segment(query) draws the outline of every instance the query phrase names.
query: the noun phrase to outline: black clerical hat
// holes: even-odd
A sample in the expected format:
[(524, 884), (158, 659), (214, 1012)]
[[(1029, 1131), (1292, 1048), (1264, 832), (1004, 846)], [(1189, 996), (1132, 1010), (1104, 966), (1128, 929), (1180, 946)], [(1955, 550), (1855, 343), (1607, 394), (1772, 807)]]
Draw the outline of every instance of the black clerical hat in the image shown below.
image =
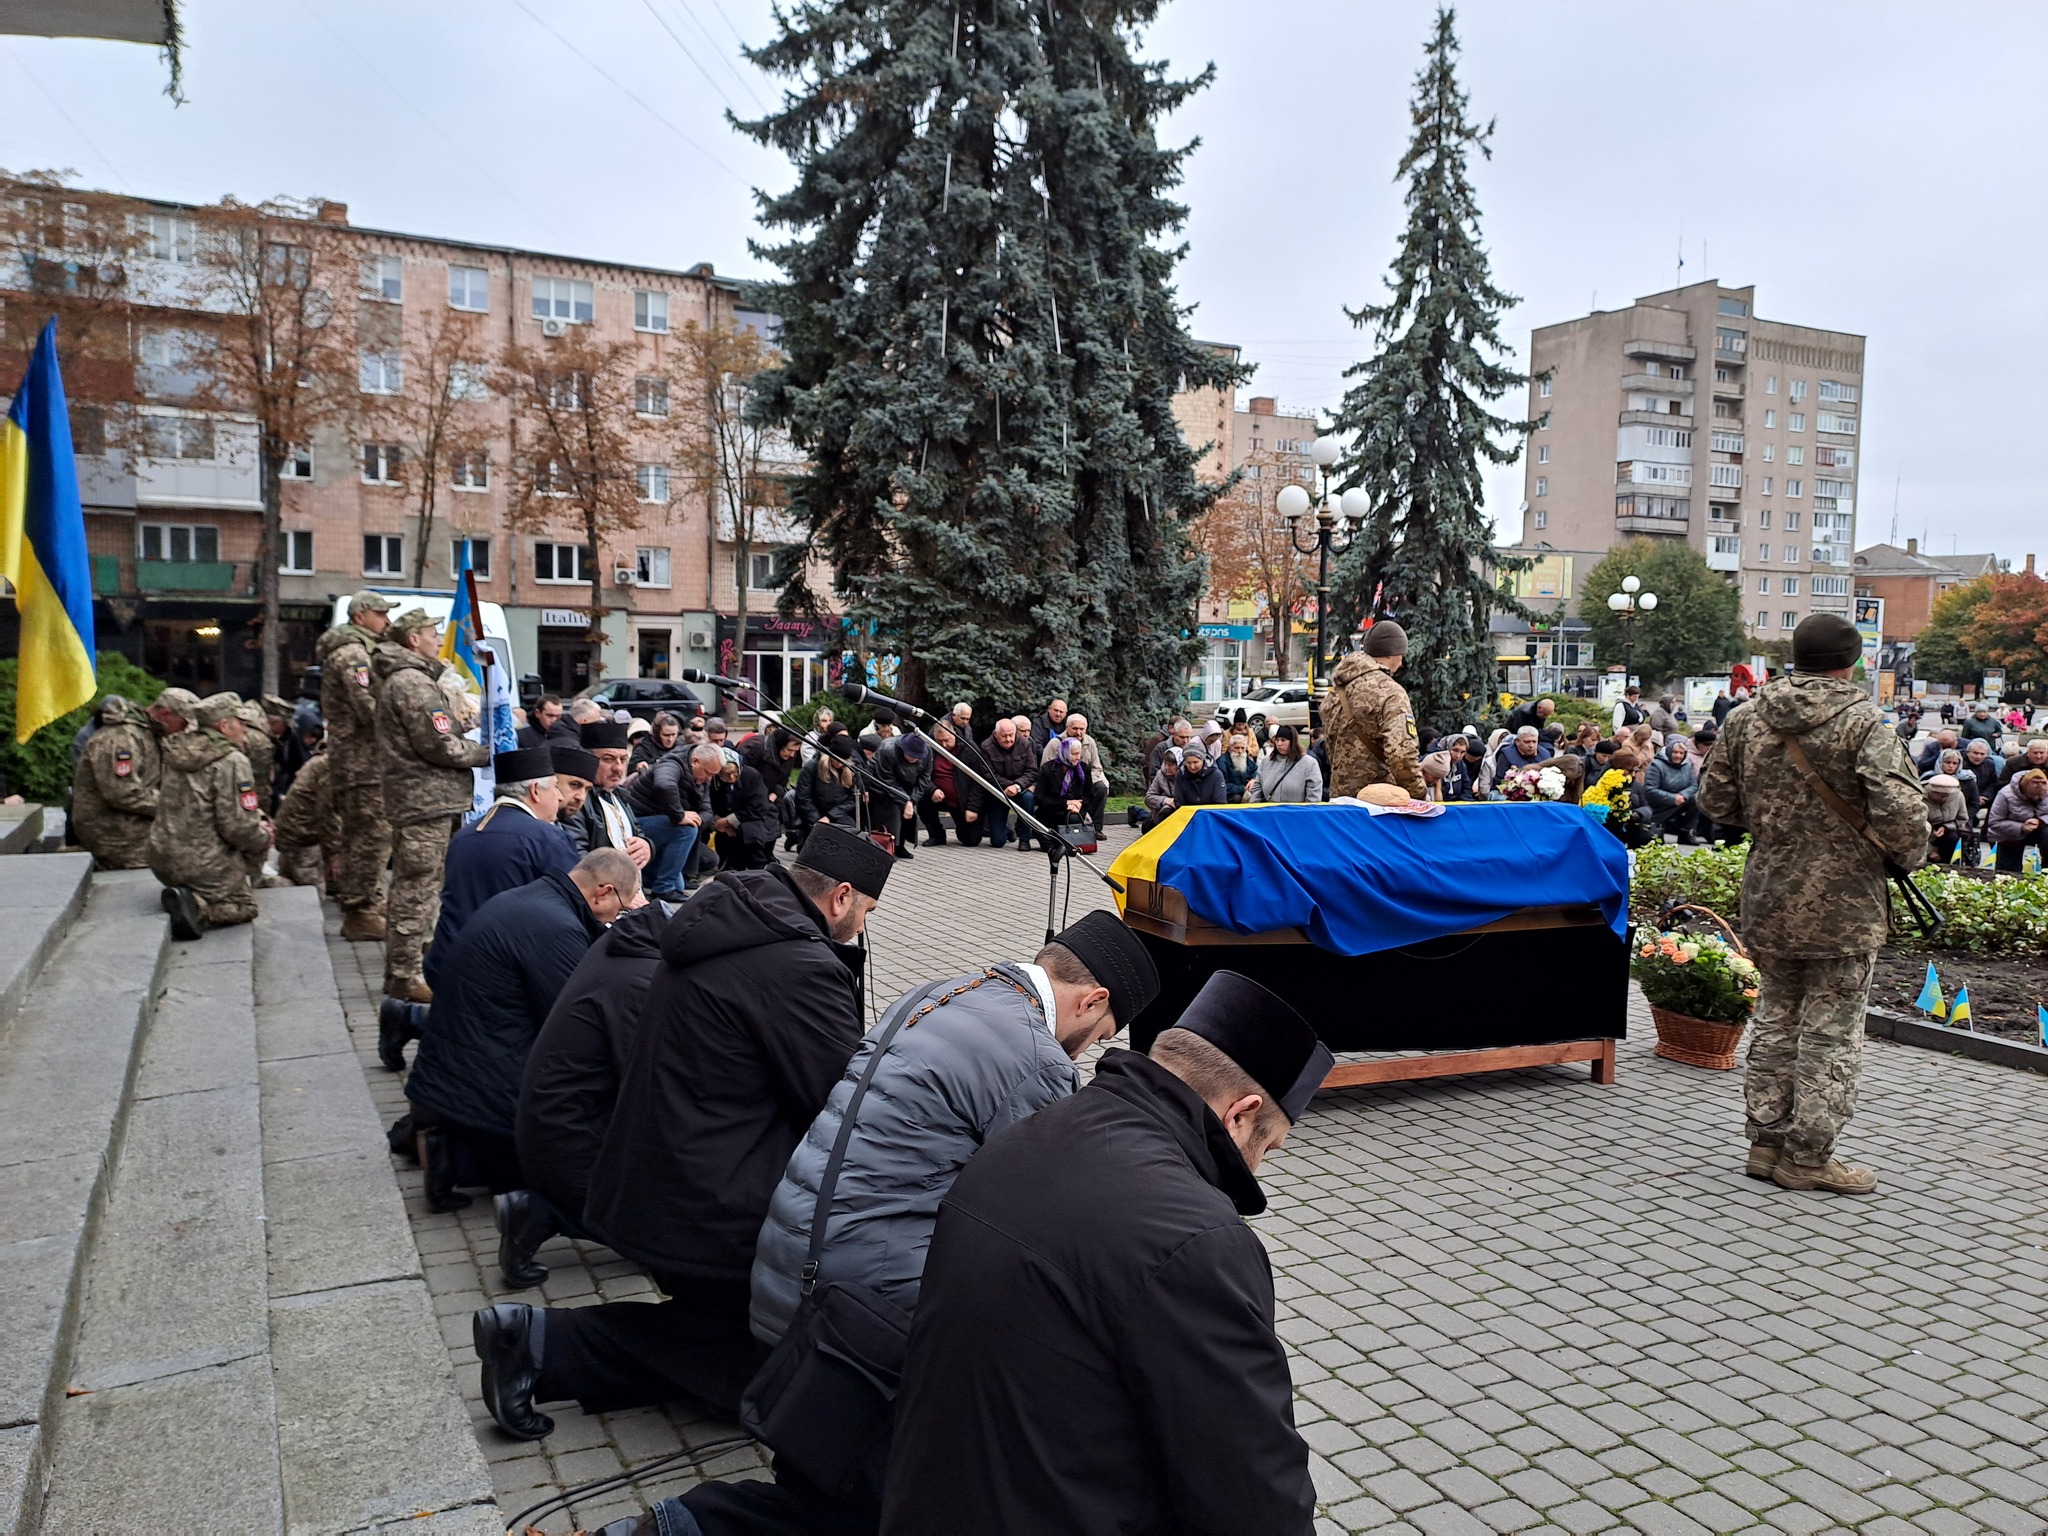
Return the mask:
[(588, 781), (594, 781), (598, 772), (598, 761), (590, 751), (557, 743), (549, 748), (554, 772), (565, 774)]
[(809, 829), (797, 862), (834, 880), (850, 883), (855, 890), (872, 898), (880, 899), (894, 859), (869, 839), (822, 821)]
[(1335, 1061), (1303, 1016), (1274, 992), (1241, 974), (1224, 970), (1215, 972), (1173, 1026), (1201, 1036), (1229, 1056), (1278, 1103), (1291, 1122), (1298, 1121)]
[(622, 749), (630, 747), (629, 728), (628, 723), (612, 720), (598, 720), (581, 725), (579, 734), (582, 746), (587, 750), (608, 749)]
[(546, 747), (517, 748), (493, 757), (494, 778), (497, 784), (525, 782), (551, 777), (556, 771), (550, 750)]
[(1108, 910), (1095, 910), (1056, 935), (1054, 941), (1074, 954), (1110, 995), (1110, 1006), (1118, 1025), (1128, 1027), (1159, 993), (1158, 971), (1138, 935)]

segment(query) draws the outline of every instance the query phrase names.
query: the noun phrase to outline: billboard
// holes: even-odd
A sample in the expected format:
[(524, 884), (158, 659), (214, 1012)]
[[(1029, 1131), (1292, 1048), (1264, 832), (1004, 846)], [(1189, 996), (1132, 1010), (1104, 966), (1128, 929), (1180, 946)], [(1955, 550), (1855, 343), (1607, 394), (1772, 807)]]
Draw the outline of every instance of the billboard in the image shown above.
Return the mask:
[(1884, 598), (1859, 596), (1855, 600), (1855, 625), (1862, 639), (1862, 653), (1853, 676), (1854, 680), (1876, 689), (1882, 643)]

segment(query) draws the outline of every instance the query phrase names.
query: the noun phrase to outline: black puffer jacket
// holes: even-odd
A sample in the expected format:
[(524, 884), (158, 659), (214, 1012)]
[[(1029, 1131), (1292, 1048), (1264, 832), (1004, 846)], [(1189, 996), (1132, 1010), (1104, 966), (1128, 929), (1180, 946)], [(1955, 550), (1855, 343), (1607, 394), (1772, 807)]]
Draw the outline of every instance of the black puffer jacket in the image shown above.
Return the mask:
[(821, 765), (830, 762), (837, 765), (837, 759), (822, 753), (813, 756), (800, 773), (796, 790), (799, 819), (806, 827), (824, 819), (851, 830), (857, 826), (856, 803), (858, 779), (849, 785), (842, 784), (837, 776), (821, 771)]
[(516, 1131), (520, 1162), (532, 1187), (559, 1209), (574, 1213), (583, 1208), (591, 1170), (608, 1126), (651, 979), (660, 964), (660, 937), (669, 917), (659, 903), (626, 913), (586, 952), (558, 996), (529, 1055), (520, 1088)]
[(771, 1195), (795, 1146), (815, 1118), (862, 1038), (857, 977), (861, 951), (831, 942), (822, 917), (780, 866), (721, 874), (682, 907), (662, 933), (662, 956), (583, 1207), (583, 1224), (596, 1237), (659, 1274), (746, 1281)]
[(469, 919), (440, 969), (441, 978), (420, 1050), (406, 1086), (407, 1097), (464, 1126), (506, 1137), (514, 1135), (520, 1085), (528, 1054), (566, 981), (605, 927), (567, 873), (553, 869), (536, 880), (489, 899)]
[(905, 736), (884, 739), (872, 762), (872, 776), (880, 782), (879, 793), (885, 793), (900, 805), (920, 804), (931, 788), (933, 758), (928, 746), (922, 760), (912, 759), (904, 752)]
[(692, 746), (682, 744), (656, 760), (652, 767), (630, 778), (623, 787), (625, 797), (638, 816), (665, 815), (678, 822), (686, 812), (695, 811), (707, 822), (712, 818), (708, 786), (697, 783), (688, 763)]

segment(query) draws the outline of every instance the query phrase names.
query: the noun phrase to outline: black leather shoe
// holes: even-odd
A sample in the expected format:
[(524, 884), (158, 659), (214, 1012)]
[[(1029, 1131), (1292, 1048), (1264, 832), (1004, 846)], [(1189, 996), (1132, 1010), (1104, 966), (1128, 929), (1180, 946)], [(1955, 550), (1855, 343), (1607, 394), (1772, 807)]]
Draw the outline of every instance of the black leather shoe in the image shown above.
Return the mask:
[(534, 1410), (532, 1400), (539, 1369), (530, 1347), (533, 1308), (524, 1304), (500, 1303), (474, 1312), (472, 1323), (473, 1343), (481, 1365), (482, 1398), (495, 1421), (507, 1434), (522, 1440), (540, 1440), (553, 1432), (554, 1420)]
[(425, 1178), (425, 1194), (428, 1208), (439, 1214), (465, 1209), (471, 1202), (470, 1197), (457, 1191), (455, 1156), (444, 1131), (437, 1129), (419, 1129), (416, 1139), (419, 1159)]
[(168, 886), (161, 893), (161, 904), (170, 917), (170, 927), (174, 938), (185, 941), (199, 940), (204, 935), (205, 925), (195, 894), (188, 886)]
[(498, 1263), (507, 1285), (517, 1289), (539, 1286), (548, 1276), (549, 1269), (533, 1260), (539, 1246), (555, 1235), (555, 1225), (542, 1216), (529, 1190), (515, 1190), (496, 1196), (495, 1213), (500, 1236)]
[(419, 1033), (413, 1026), (412, 1011), (413, 1005), (400, 998), (386, 997), (380, 1003), (378, 1018), (378, 1059), (386, 1069), (396, 1072), (405, 1071), (404, 1045), (410, 1039), (417, 1038)]

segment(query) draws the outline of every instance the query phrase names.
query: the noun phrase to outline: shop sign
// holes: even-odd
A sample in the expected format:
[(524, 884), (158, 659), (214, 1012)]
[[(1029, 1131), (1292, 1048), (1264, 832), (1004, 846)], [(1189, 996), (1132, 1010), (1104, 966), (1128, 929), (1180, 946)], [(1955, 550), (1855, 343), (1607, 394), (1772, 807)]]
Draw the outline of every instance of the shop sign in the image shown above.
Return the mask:
[(590, 623), (589, 615), (581, 610), (542, 608), (539, 620), (542, 627), (568, 627), (588, 630)]

